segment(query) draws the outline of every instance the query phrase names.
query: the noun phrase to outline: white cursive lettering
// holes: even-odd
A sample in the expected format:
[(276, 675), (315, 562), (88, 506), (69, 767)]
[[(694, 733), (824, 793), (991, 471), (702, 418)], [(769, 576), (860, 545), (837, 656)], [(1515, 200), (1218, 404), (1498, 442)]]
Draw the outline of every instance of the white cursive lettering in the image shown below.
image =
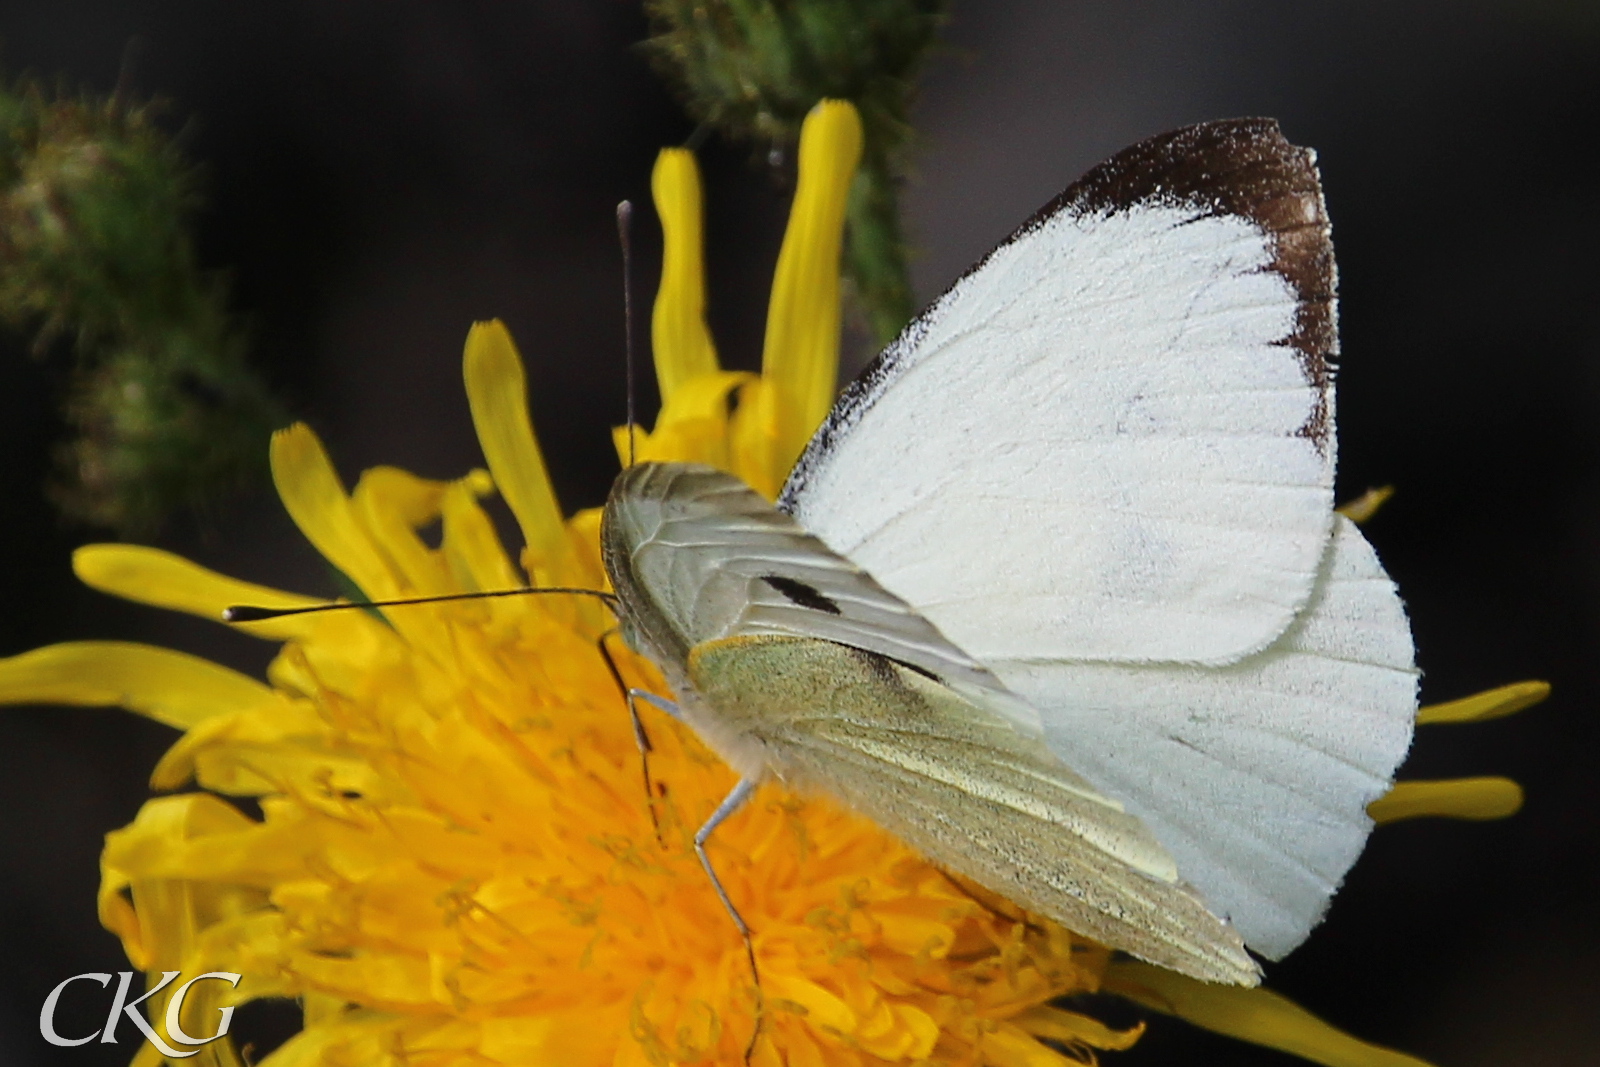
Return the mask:
[(40, 1014), (40, 1031), (45, 1040), (53, 1045), (64, 1047), (80, 1046), (91, 1041), (100, 1034), (99, 1030), (84, 1038), (71, 1039), (60, 1036), (55, 1029), (54, 1016), (61, 994), (70, 983), (82, 979), (96, 980), (103, 988), (107, 986), (112, 976), (108, 973), (85, 973), (70, 977), (57, 985), (46, 998)]
[(135, 1009), (142, 1003), (162, 990), (179, 975), (179, 971), (164, 971), (160, 982), (135, 1001), (125, 1002), (134, 972), (119, 972), (120, 983), (101, 1038), (101, 1043), (116, 1043), (115, 1032), (122, 1015), (126, 1015), (154, 1046), (164, 1055), (170, 1058), (185, 1058), (195, 1055), (198, 1050), (180, 1051), (169, 1047), (150, 1025), (143, 1013)]
[(207, 972), (187, 981), (174, 992), (166, 1010), (166, 1026), (168, 1034), (174, 1041), (188, 1045), (204, 1045), (227, 1034), (235, 1007), (227, 1006), (219, 1008), (221, 1018), (216, 1034), (210, 1037), (194, 1038), (180, 1028), (180, 1018), (182, 1003), (191, 986), (200, 981), (210, 979), (226, 981), (236, 989), (243, 975), (229, 972)]
[[(182, 1050), (169, 1046), (138, 1007), (169, 986), (180, 975), (179, 971), (163, 971), (160, 980), (142, 996), (130, 1002), (128, 996), (134, 972), (126, 971), (115, 975), (120, 979), (105, 1026), (86, 1037), (70, 1038), (60, 1035), (55, 1026), (55, 1016), (62, 994), (71, 983), (80, 980), (94, 980), (105, 989), (114, 975), (107, 973), (86, 973), (73, 976), (59, 983), (47, 996), (40, 1012), (40, 1034), (50, 1044), (63, 1047), (81, 1046), (99, 1038), (101, 1043), (117, 1043), (116, 1030), (123, 1015), (127, 1016), (156, 1050), (169, 1059), (182, 1059), (197, 1055), (198, 1049)], [(171, 992), (166, 1008), (165, 1021), (166, 1037), (181, 1045), (204, 1046), (228, 1034), (235, 1008), (231, 1005), (218, 1008), (220, 1019), (216, 1033), (208, 1037), (195, 1037), (185, 1032), (180, 1024), (185, 998), (196, 983), (209, 979), (224, 981), (236, 989), (242, 979), (242, 974), (230, 972), (208, 972), (190, 979)]]

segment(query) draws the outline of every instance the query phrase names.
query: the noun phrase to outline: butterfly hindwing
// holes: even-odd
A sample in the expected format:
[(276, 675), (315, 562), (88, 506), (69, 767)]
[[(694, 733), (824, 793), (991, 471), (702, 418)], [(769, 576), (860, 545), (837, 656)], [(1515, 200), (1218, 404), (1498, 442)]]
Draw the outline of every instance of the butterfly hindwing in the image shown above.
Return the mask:
[(874, 653), (813, 638), (761, 636), (712, 641), (691, 651), (688, 668), (697, 694), (743, 734), (759, 740), (773, 771), (789, 784), (835, 797), (933, 859), (1022, 905), (1112, 947), (1208, 981), (1254, 984), (1259, 974), (1235, 930), (1212, 914), (1197, 894), (1179, 881), (1171, 858), (1145, 827), (1010, 723), (922, 673)]
[(1406, 616), (1393, 586), (1354, 524), (1340, 518), (1312, 600), (1286, 633), (1268, 649), (1225, 667), (997, 661), (993, 667), (1012, 689), (1041, 711), (1050, 747), (1100, 789), (1124, 802), (1171, 851), (1184, 877), (1201, 889), (1212, 908), (1237, 926), (1251, 948), (1271, 959), (1281, 958), (1304, 940), (1359, 854), (1373, 826), (1365, 806), (1389, 789), (1394, 770), (1410, 745), (1418, 679)]

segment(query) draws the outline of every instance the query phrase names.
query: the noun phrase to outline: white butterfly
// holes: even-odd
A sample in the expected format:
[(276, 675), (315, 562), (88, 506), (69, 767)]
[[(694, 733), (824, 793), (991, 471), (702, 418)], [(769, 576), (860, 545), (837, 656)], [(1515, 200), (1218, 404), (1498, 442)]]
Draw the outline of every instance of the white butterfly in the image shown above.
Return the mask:
[(1410, 742), (1417, 684), (1409, 626), (1394, 588), (1356, 527), (1333, 512), (1334, 261), (1313, 152), (1288, 145), (1272, 120), (1243, 119), (1192, 126), (1136, 144), (1088, 173), (954, 284), (847, 389), (793, 471), (776, 509), (731, 476), (688, 464), (641, 464), (622, 472), (606, 505), (602, 545), (629, 639), (662, 667), (679, 700), (668, 708), (693, 726), (745, 779), (697, 838), (697, 844), (767, 776), (834, 795), (954, 871), (1111, 946), (1204, 980), (1254, 984), (1260, 969), (1245, 949), (1278, 959), (1307, 937), (1372, 829), (1364, 807), (1385, 791)]

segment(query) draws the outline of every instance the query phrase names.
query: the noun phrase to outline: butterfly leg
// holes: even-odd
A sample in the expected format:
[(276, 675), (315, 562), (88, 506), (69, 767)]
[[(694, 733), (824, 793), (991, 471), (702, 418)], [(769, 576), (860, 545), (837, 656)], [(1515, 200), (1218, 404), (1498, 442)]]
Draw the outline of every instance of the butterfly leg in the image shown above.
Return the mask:
[(664, 712), (677, 721), (683, 721), (683, 716), (678, 704), (653, 692), (637, 688), (630, 688), (628, 692), (629, 698), (637, 700), (642, 700)]
[(676, 704), (647, 691), (627, 686), (605, 640), (618, 631), (614, 628), (603, 632), (597, 640), (597, 648), (617, 686), (624, 696), (640, 756), (643, 783), (652, 826), (659, 845), (665, 849), (656, 803), (656, 797), (649, 764), (649, 755), (654, 749), (638, 712), (636, 700), (643, 699), (677, 719), (681, 718)]
[[(628, 688), (626, 692), (627, 704), (634, 731), (636, 743), (639, 749), (645, 790), (653, 827), (659, 846), (666, 848), (661, 830), (657, 808), (657, 799), (649, 768), (649, 755), (654, 749), (638, 712), (637, 702), (642, 700), (663, 711), (675, 720), (682, 721), (682, 716), (677, 704), (652, 692), (637, 688)], [(665, 785), (661, 795), (665, 796)]]
[(706, 842), (719, 825), (742, 806), (755, 790), (758, 783), (755, 779), (746, 778), (739, 782), (694, 836), (695, 851), (719, 898), (742, 937), (756, 992), (756, 1024), (743, 1058), (748, 1062), (761, 1028), (762, 998), (759, 970), (755, 958), (750, 929), (733, 903), (717, 875), (705, 849)]

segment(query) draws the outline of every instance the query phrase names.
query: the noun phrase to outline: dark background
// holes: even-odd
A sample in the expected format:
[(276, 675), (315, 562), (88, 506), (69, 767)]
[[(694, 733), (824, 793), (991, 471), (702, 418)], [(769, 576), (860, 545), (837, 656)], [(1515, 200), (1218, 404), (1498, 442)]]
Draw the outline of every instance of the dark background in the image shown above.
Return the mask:
[[(1600, 960), (1595, 763), (1600, 540), (1600, 307), (1595, 257), (1600, 238), (1600, 6), (1583, 0), (1385, 0), (1313, 5), (1263, 0), (960, 0), (916, 115), (923, 139), (907, 200), (920, 294), (926, 299), (1085, 167), (1135, 139), (1187, 122), (1241, 114), (1277, 115), (1291, 140), (1319, 149), (1342, 270), (1341, 495), (1393, 481), (1401, 494), (1367, 530), (1409, 602), (1430, 702), (1533, 676), (1555, 682), (1551, 702), (1510, 721), (1423, 730), (1406, 776), (1508, 773), (1528, 786), (1526, 811), (1503, 824), (1418, 821), (1378, 831), (1324, 924), (1298, 953), (1269, 969), (1269, 984), (1353, 1032), (1453, 1066), (1600, 1062)], [(131, 37), (143, 42), (133, 84), (171, 98), (171, 122), (209, 172), (209, 208), (199, 223), (205, 262), (229, 271), (262, 368), (326, 438), (347, 478), (378, 462), (449, 478), (480, 462), (459, 380), (460, 346), (472, 319), (506, 318), (530, 366), (535, 420), (566, 506), (598, 505), (615, 466), (606, 427), (622, 420), (620, 292), (611, 208), (624, 195), (648, 204), (648, 169), (658, 146), (683, 140), (691, 127), (631, 46), (646, 27), (625, 0), (8, 0), (0, 10), (0, 65), (108, 92)], [(37, 1034), (39, 1004), (62, 977), (128, 966), (93, 914), (100, 835), (132, 819), (170, 731), (113, 709), (0, 709), (0, 1065), (126, 1064), (132, 1045), (49, 1048)], [(0, 655), (59, 640), (118, 637), (170, 644), (259, 671), (271, 650), (203, 622), (124, 604), (77, 587), (68, 568), (72, 547), (105, 535), (61, 526), (42, 496), (60, 382), (11, 340), (0, 349)], [(750, 150), (713, 143), (706, 150), (713, 325), (725, 363), (753, 366), (787, 197), (783, 180), (749, 166)], [(181, 520), (158, 542), (227, 573), (313, 592), (331, 592), (327, 575), (265, 492), (202, 520)], [(1112, 1064), (1287, 1064), (1293, 1061), (1157, 1019), (1144, 1043)], [(647, 210), (639, 239), (643, 296), (650, 295), (659, 240)]]

